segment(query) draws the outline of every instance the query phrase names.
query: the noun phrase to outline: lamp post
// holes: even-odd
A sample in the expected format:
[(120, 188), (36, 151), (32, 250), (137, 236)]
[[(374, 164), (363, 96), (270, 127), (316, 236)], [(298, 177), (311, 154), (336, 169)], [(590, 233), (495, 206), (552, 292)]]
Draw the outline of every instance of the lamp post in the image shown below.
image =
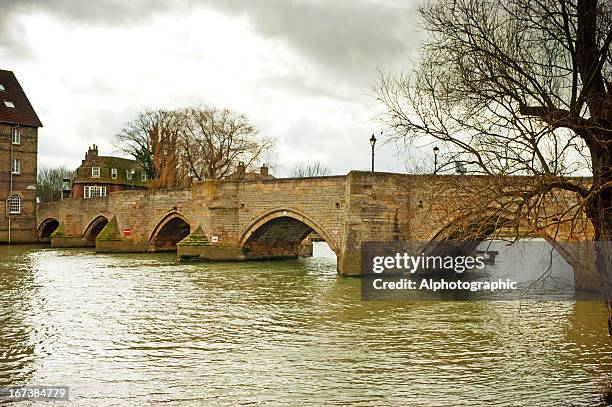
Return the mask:
[(130, 170), (131, 175), (132, 185), (132, 190), (134, 190), (134, 182), (135, 170), (133, 169)]
[(437, 173), (437, 160), (439, 149), (436, 145), (433, 149), (434, 155), (434, 175), (438, 174)]
[[(372, 150), (371, 157), (371, 164), (372, 168), (371, 171), (374, 172), (374, 150), (377, 139), (376, 139), (374, 134), (372, 134), (372, 135), (369, 141), (370, 141), (371, 146)], [(381, 133), (382, 135), (382, 132)]]

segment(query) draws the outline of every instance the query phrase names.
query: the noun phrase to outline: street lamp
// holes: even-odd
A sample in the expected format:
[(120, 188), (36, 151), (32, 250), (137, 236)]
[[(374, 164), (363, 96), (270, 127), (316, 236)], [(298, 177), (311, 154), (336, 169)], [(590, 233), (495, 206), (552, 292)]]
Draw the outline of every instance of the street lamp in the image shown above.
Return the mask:
[(61, 199), (68, 198), (70, 197), (71, 190), (70, 185), (70, 178), (63, 178), (62, 182), (62, 186)]
[(132, 183), (132, 187), (131, 185), (132, 190), (134, 190), (134, 181), (135, 171), (136, 170), (132, 169), (130, 171)]
[(437, 160), (439, 149), (436, 145), (433, 149), (434, 155), (434, 175), (438, 174), (437, 173)]
[[(369, 141), (371, 145), (372, 151), (371, 159), (372, 167), (371, 171), (374, 172), (374, 150), (377, 139), (376, 139), (374, 134), (373, 133)], [(382, 132), (381, 133), (382, 135)]]

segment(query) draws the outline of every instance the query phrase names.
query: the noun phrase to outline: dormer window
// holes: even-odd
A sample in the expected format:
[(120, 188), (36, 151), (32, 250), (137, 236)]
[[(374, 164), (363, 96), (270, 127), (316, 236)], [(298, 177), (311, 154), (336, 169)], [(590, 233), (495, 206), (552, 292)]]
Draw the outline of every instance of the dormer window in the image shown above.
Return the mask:
[(116, 179), (117, 177), (117, 168), (112, 168), (111, 171), (111, 177), (112, 179)]
[(9, 108), (15, 108), (15, 106), (13, 102), (11, 101), (4, 101), (5, 106)]
[(91, 177), (94, 178), (99, 178), (100, 176), (100, 167), (92, 167), (91, 170)]

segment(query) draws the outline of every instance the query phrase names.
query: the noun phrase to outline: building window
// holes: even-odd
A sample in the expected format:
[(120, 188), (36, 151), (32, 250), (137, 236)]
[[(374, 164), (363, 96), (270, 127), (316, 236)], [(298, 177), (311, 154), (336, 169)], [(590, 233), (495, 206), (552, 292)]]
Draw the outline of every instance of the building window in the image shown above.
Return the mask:
[(5, 106), (11, 108), (15, 108), (15, 106), (13, 102), (9, 101), (4, 101)]
[(142, 182), (146, 182), (147, 178), (146, 172), (143, 169), (141, 176), (141, 180)]
[(104, 186), (85, 186), (84, 191), (84, 198), (91, 198), (102, 197), (106, 196), (106, 187)]
[(92, 167), (91, 170), (91, 177), (94, 178), (99, 178), (100, 176), (100, 167)]
[(132, 180), (133, 178), (134, 170), (126, 170), (126, 174), (127, 180)]
[(12, 144), (18, 145), (19, 143), (20, 145), (21, 137), (21, 133), (19, 128), (12, 128), (11, 131), (12, 140)]
[(20, 173), (20, 160), (15, 158), (14, 160), (13, 158), (11, 170), (12, 174), (19, 175)]
[(8, 202), (9, 214), (20, 214), (21, 212), (21, 197), (17, 195), (14, 195), (9, 198)]
[(112, 168), (111, 171), (111, 177), (112, 179), (116, 179), (117, 177), (117, 170), (116, 168)]

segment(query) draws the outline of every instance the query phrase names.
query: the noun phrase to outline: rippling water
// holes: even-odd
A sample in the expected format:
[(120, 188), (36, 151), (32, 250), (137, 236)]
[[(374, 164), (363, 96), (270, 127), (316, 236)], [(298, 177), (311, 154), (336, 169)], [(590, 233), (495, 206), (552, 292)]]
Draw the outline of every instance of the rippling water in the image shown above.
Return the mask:
[(211, 264), (176, 264), (172, 255), (103, 255), (84, 250), (53, 250), (40, 247), (0, 247), (0, 385), (68, 385), (73, 405), (149, 405), (160, 401), (170, 405), (241, 405), (245, 404), (330, 405), (502, 405), (523, 406), (591, 405), (599, 403), (601, 386), (612, 379), (612, 346), (605, 333), (605, 310), (598, 301), (530, 302), (361, 302), (359, 279), (336, 277), (334, 258), (316, 258), (293, 261)]

